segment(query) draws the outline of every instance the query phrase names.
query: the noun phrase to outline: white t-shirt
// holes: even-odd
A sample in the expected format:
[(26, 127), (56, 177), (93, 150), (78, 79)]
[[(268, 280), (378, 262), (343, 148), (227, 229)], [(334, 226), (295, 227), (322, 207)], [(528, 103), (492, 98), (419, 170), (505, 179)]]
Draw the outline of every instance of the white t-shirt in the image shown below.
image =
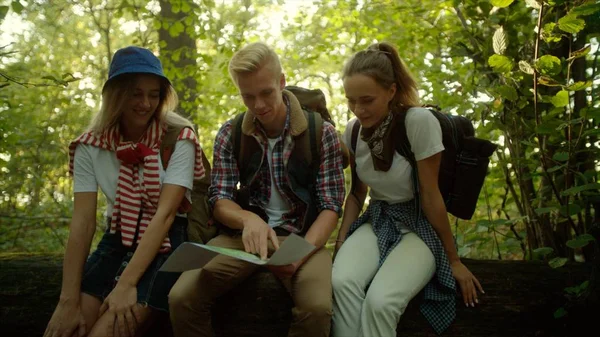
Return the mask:
[[(356, 162), (357, 174), (361, 181), (370, 187), (370, 199), (386, 201), (390, 204), (407, 201), (413, 199), (414, 193), (411, 177), (412, 169), (406, 158), (395, 152), (391, 168), (387, 172), (375, 171), (368, 143), (362, 141), (359, 133), (357, 141), (355, 158)], [(407, 113), (405, 121), (408, 138), (413, 152), (417, 161), (427, 158), (444, 150), (441, 128), (438, 121), (430, 111), (424, 108), (410, 108)], [(357, 119), (353, 117), (347, 125), (342, 141), (347, 145), (348, 149), (352, 151), (351, 142), (352, 128)]]
[(282, 224), (283, 222), (282, 216), (287, 213), (292, 209), (286, 200), (285, 200), (275, 184), (274, 170), (272, 169), (273, 165), (272, 157), (274, 147), (278, 139), (269, 139), (268, 158), (269, 168), (271, 175), (271, 192), (269, 201), (265, 208), (265, 212), (269, 219), (268, 223), (271, 228), (276, 227)]
[[(98, 185), (106, 197), (108, 203), (105, 215), (110, 217), (112, 213), (112, 206), (115, 200), (120, 164), (115, 152), (106, 150), (90, 145), (81, 144), (76, 147), (74, 158), (74, 192), (98, 192)], [(173, 152), (170, 159), (167, 172), (163, 169), (159, 153), (159, 168), (160, 184), (172, 184), (182, 186), (186, 188), (186, 198), (191, 201), (191, 191), (193, 187), (194, 164), (195, 158), (195, 146), (191, 141), (181, 140), (176, 142)], [(142, 177), (142, 167), (140, 167), (140, 177)], [(185, 216), (185, 214), (178, 214), (178, 216)]]

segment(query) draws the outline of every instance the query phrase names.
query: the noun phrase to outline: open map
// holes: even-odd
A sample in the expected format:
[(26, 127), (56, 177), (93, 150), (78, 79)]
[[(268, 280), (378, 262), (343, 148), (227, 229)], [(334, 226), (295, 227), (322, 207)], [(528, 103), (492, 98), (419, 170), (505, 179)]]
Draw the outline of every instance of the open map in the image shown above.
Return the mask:
[(259, 265), (286, 265), (297, 261), (303, 258), (316, 248), (303, 238), (295, 234), (290, 234), (283, 242), (278, 249), (267, 260), (261, 260), (258, 256), (240, 250), (210, 246), (198, 243), (186, 242), (180, 245), (163, 265), (159, 271), (172, 272), (182, 272), (188, 270), (201, 268), (216, 256), (221, 254)]

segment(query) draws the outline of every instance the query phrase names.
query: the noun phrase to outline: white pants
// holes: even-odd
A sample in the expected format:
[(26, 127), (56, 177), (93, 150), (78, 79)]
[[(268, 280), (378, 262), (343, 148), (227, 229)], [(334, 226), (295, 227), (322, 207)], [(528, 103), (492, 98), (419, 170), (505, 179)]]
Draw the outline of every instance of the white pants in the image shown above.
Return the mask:
[(382, 266), (378, 270), (379, 252), (376, 237), (370, 224), (363, 224), (343, 244), (334, 261), (332, 278), (334, 299), (333, 306), (332, 337), (391, 337), (396, 336), (396, 327), (408, 303), (429, 281), (435, 273), (435, 259), (431, 251), (417, 235), (411, 232), (403, 234), (401, 241), (389, 254)]

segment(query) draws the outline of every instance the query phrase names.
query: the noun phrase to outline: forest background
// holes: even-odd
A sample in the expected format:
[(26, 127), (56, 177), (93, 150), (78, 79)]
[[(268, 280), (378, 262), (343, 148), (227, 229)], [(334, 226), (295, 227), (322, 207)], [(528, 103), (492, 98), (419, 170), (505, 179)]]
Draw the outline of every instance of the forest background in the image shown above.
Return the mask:
[[(118, 48), (134, 44), (152, 49), (160, 58), (181, 99), (180, 111), (196, 123), (205, 153), (212, 159), (212, 144), (219, 125), (244, 109), (227, 72), (227, 63), (234, 52), (249, 42), (265, 41), (279, 52), (288, 83), (324, 90), (337, 127), (342, 133), (352, 115), (346, 106), (340, 73), (346, 59), (374, 42), (386, 41), (395, 44), (419, 83), (422, 102), (439, 105), (448, 112), (466, 116), (474, 122), (477, 136), (499, 144), (491, 162), (475, 215), (472, 220), (451, 221), (461, 256), (479, 259), (544, 259), (557, 268), (572, 260), (590, 260), (592, 253), (593, 231), (598, 228), (600, 203), (598, 176), (600, 106), (598, 65), (600, 28), (600, 2), (580, 0), (445, 0), (365, 0), (361, 1), (307, 0), (152, 0), (0, 0), (0, 252), (63, 253), (73, 204), (72, 181), (68, 174), (68, 143), (83, 131), (93, 114), (99, 109), (100, 93), (112, 55)], [(96, 242), (104, 228), (102, 211), (98, 210)]]

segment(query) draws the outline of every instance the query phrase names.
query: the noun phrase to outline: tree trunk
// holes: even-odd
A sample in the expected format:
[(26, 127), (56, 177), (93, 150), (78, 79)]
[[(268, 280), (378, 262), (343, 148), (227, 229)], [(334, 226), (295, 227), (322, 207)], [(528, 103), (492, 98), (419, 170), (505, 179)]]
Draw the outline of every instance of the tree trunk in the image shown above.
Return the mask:
[[(464, 260), (465, 263), (481, 282), (486, 293), (480, 296), (480, 304), (475, 308), (466, 308), (457, 297), (457, 318), (443, 336), (484, 336), (488, 337), (505, 336), (577, 336), (576, 330), (593, 324), (592, 316), (595, 310), (579, 310), (577, 315), (572, 314), (560, 319), (553, 318), (554, 312), (564, 304), (563, 290), (567, 286), (577, 285), (589, 278), (591, 264), (570, 264), (558, 269), (552, 269), (542, 262), (479, 260)], [(41, 336), (59, 297), (61, 277), (61, 256), (21, 255), (0, 255), (0, 302), (2, 306), (0, 314), (1, 333), (6, 336)], [(240, 286), (217, 301), (214, 313), (213, 324), (218, 336), (245, 336), (278, 337), (286, 335), (291, 317), (291, 299), (279, 281), (268, 271), (262, 270), (251, 277)], [(410, 336), (414, 337), (437, 336), (419, 312), (416, 300), (409, 305), (398, 326), (398, 336)], [(155, 323), (148, 336), (170, 336), (170, 327), (167, 314)], [(598, 305), (597, 301), (589, 304), (588, 309)], [(587, 326), (578, 322), (587, 322)]]
[[(195, 38), (190, 34), (194, 29), (193, 25), (188, 24), (185, 19), (194, 11), (192, 10), (186, 13), (180, 10), (176, 13), (173, 12), (171, 2), (167, 0), (160, 0), (159, 3), (161, 8), (159, 20), (161, 24), (159, 31), (160, 51), (164, 66), (165, 71), (173, 84), (180, 99), (180, 109), (185, 117), (194, 117), (197, 105), (196, 101), (198, 94), (197, 83), (194, 74), (197, 70), (197, 65), (196, 60), (198, 56)], [(185, 29), (176, 36), (172, 36), (169, 32), (169, 28), (177, 23), (181, 23)], [(189, 0), (190, 7), (195, 5)], [(195, 19), (190, 22), (194, 23)]]

